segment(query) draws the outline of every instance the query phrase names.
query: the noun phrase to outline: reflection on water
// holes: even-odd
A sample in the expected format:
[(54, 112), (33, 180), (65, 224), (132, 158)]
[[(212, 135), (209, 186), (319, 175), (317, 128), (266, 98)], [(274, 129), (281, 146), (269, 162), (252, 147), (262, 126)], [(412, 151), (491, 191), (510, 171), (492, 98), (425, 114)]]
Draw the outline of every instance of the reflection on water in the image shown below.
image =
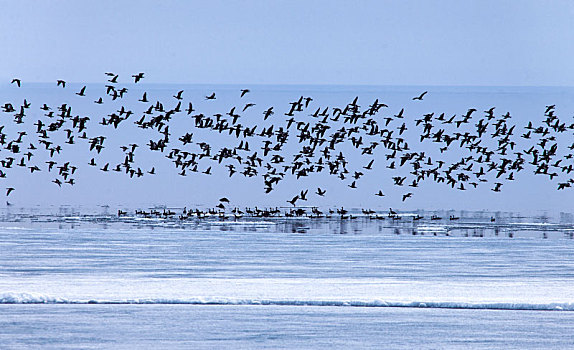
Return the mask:
[(151, 208), (147, 210), (117, 211), (106, 206), (95, 209), (65, 207), (51, 208), (17, 208), (9, 207), (0, 211), (0, 226), (7, 228), (36, 228), (73, 229), (94, 227), (100, 229), (124, 229), (128, 228), (155, 229), (165, 228), (195, 231), (266, 232), (288, 233), (292, 234), (385, 235), (476, 237), (531, 238), (553, 239), (562, 238), (572, 239), (574, 235), (574, 217), (568, 213), (561, 213), (556, 218), (547, 215), (527, 216), (509, 212), (433, 211), (399, 212), (368, 212), (358, 209), (351, 209), (343, 214), (335, 210), (327, 210), (319, 215), (314, 215), (310, 209), (298, 216), (291, 210), (272, 209), (256, 213), (245, 214), (237, 215), (231, 213), (213, 212), (205, 211), (200, 214), (180, 208)]

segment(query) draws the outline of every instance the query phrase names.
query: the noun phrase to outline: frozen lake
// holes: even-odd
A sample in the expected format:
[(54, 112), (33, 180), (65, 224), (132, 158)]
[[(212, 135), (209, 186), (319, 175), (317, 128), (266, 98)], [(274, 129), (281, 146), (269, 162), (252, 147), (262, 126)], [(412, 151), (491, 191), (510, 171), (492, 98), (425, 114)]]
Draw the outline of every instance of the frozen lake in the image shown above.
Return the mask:
[(143, 223), (135, 216), (58, 214), (42, 215), (25, 211), (5, 214), (0, 232), (0, 343), (9, 348), (224, 348), (467, 348), (564, 348), (573, 346), (574, 288), (574, 254), (570, 223), (550, 218), (527, 218), (501, 214), (494, 224), (488, 214), (463, 216), (456, 222), (423, 220), (415, 225), (407, 214), (400, 222), (360, 217), (354, 220), (328, 219), (247, 219), (237, 222), (200, 221), (184, 223), (168, 219), (149, 219)]

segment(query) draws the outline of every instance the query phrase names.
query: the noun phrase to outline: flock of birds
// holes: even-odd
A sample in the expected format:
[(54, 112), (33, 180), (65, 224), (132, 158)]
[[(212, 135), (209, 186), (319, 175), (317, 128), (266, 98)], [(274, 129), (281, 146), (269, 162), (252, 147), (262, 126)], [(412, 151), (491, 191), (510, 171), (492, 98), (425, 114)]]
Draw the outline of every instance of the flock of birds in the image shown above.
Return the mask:
[[(120, 85), (118, 74), (106, 73), (108, 83), (100, 96), (91, 99), (94, 104), (112, 106), (108, 114), (96, 116), (76, 114), (69, 102), (56, 105), (34, 104), (26, 99), (21, 103), (2, 102), (1, 113), (12, 117), (10, 122), (0, 125), (0, 142), (4, 156), (0, 157), (0, 178), (6, 178), (13, 168), (26, 167), (32, 175), (42, 172), (53, 173), (53, 184), (60, 187), (74, 185), (83, 166), (99, 168), (101, 172), (116, 172), (134, 178), (157, 175), (155, 166), (143, 169), (137, 162), (137, 156), (145, 150), (161, 154), (172, 164), (180, 177), (196, 173), (210, 176), (215, 171), (225, 171), (228, 177), (239, 176), (262, 179), (264, 193), (270, 193), (287, 177), (298, 179), (318, 174), (333, 177), (345, 182), (351, 190), (360, 186), (363, 176), (374, 171), (384, 184), (387, 179), (390, 186), (405, 188), (400, 198), (404, 202), (414, 195), (416, 188), (426, 181), (442, 182), (450, 189), (462, 191), (483, 186), (494, 192), (502, 191), (506, 182), (515, 181), (520, 172), (529, 172), (555, 182), (557, 190), (573, 187), (574, 181), (569, 175), (574, 169), (574, 143), (564, 146), (558, 138), (563, 136), (570, 143), (574, 123), (565, 121), (558, 116), (554, 105), (545, 106), (543, 121), (516, 127), (509, 112), (497, 115), (494, 107), (482, 112), (472, 108), (459, 116), (433, 112), (415, 116), (409, 115), (408, 106), (395, 111), (378, 99), (361, 107), (358, 97), (339, 106), (316, 106), (312, 97), (300, 96), (282, 109), (271, 106), (260, 107), (249, 100), (250, 89), (237, 90), (239, 104), (219, 113), (205, 114), (195, 110), (193, 101), (186, 101), (184, 90), (176, 91), (168, 101), (155, 100), (145, 92), (130, 100), (129, 87)], [(100, 158), (112, 134), (134, 125), (154, 135), (146, 145), (128, 141), (120, 147), (122, 161), (115, 163)], [(327, 195), (327, 189), (298, 189), (284, 201), (295, 208), (303, 206), (312, 194), (321, 197)], [(63, 159), (64, 151), (72, 147), (85, 147), (87, 155), (85, 163), (77, 164)], [(64, 80), (58, 80), (54, 85), (67, 98), (88, 99), (87, 85), (71, 93)], [(174, 119), (186, 119), (189, 124), (186, 130), (170, 128)], [(203, 103), (216, 103), (218, 95), (214, 92), (205, 95)], [(413, 97), (411, 103), (421, 103), (429, 92), (425, 91)], [(144, 73), (133, 74), (131, 83), (139, 83), (144, 77)], [(374, 188), (371, 195), (385, 197), (384, 188)], [(11, 81), (13, 87), (22, 88), (23, 82), (16, 78)], [(221, 147), (212, 145), (214, 138), (224, 143)], [(6, 197), (18, 189), (7, 187)], [(223, 210), (228, 203), (224, 201), (217, 206)], [(99, 132), (92, 132), (95, 122)], [(34, 133), (29, 133), (32, 121)]]
[[(282, 209), (278, 207), (270, 208), (247, 207), (242, 210), (238, 207), (234, 207), (229, 213), (225, 213), (226, 207), (231, 202), (225, 197), (219, 199), (219, 203), (213, 208), (204, 209), (200, 208), (190, 208), (184, 207), (181, 212), (177, 212), (171, 209), (165, 209), (135, 210), (134, 215), (138, 217), (161, 219), (194, 220), (197, 219), (215, 219), (223, 221), (232, 219), (236, 221), (245, 217), (250, 218), (283, 218), (304, 217), (312, 219), (330, 219), (335, 217), (342, 220), (353, 220), (362, 217), (371, 220), (384, 220), (388, 218), (394, 221), (398, 221), (411, 219), (414, 223), (425, 219), (425, 217), (417, 213), (416, 215), (399, 213), (399, 212), (390, 208), (386, 214), (369, 209), (362, 208), (360, 213), (356, 212), (351, 212), (343, 207), (335, 209), (330, 208), (324, 212), (317, 207), (305, 208), (296, 208)], [(440, 221), (444, 220), (457, 221), (461, 217), (451, 214), (448, 218), (432, 214), (429, 221)], [(119, 209), (117, 213), (118, 217), (124, 217), (130, 215), (127, 211)], [(490, 222), (495, 222), (496, 218), (492, 216)]]

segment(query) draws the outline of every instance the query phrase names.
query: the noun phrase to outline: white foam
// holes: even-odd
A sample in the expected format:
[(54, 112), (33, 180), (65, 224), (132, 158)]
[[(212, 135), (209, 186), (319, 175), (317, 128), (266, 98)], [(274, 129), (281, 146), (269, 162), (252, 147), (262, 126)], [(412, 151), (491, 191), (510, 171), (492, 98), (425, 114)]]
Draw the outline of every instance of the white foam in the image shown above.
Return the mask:
[(87, 304), (91, 303), (134, 304), (200, 304), (245, 305), (349, 306), (364, 307), (412, 307), (480, 309), (541, 310), (559, 310), (574, 311), (574, 290), (568, 280), (531, 279), (505, 281), (488, 279), (448, 280), (351, 279), (347, 278), (316, 279), (306, 278), (271, 278), (249, 279), (209, 278), (177, 278), (163, 279), (141, 278), (122, 279), (118, 276), (94, 278), (52, 277), (48, 278), (27, 278), (0, 280), (0, 304), (55, 303)]
[(4, 293), (0, 295), (0, 304), (28, 304), (51, 303), (49, 304), (58, 303), (68, 303), (69, 301), (62, 298), (58, 298), (38, 293)]
[(0, 295), (0, 304), (178, 304), (201, 305), (262, 305), (295, 306), (322, 306), (355, 307), (395, 307), (420, 308), (477, 309), (516, 310), (541, 310), (564, 311), (574, 311), (574, 303), (549, 303), (545, 304), (529, 303), (487, 303), (457, 302), (439, 301), (435, 302), (429, 301), (415, 301), (407, 302), (387, 301), (382, 299), (360, 300), (318, 300), (296, 299), (244, 299), (222, 298), (199, 298), (177, 299), (155, 298), (118, 300), (73, 300), (34, 293), (5, 293)]

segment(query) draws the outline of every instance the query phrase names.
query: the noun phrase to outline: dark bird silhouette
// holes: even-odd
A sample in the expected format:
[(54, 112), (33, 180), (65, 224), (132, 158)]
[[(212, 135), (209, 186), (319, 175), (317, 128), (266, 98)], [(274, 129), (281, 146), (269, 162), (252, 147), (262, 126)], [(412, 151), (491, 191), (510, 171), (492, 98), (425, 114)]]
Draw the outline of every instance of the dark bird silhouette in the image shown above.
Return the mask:
[(181, 100), (183, 99), (182, 95), (184, 91), (185, 90), (179, 90), (177, 94), (172, 97), (176, 98), (177, 100)]
[(373, 162), (374, 164), (374, 159), (373, 159), (367, 164), (369, 165), (362, 167), (367, 170), (371, 170), (372, 168)]
[(6, 189), (6, 196), (9, 196), (11, 192), (15, 190), (13, 187), (9, 187), (7, 188)]
[(424, 96), (428, 93), (428, 91), (424, 91), (424, 92), (419, 95), (419, 96), (412, 98), (412, 100), (422, 100)]
[(143, 80), (144, 74), (145, 73), (141, 73), (141, 72), (135, 75), (132, 75), (132, 76), (134, 79), (134, 83), (138, 83), (142, 78)]
[(296, 196), (292, 198), (293, 199), (286, 201), (289, 203), (293, 205), (294, 206), (296, 206), (296, 202), (299, 198), (299, 195), (296, 195)]
[(193, 106), (191, 102), (189, 102), (189, 105), (187, 109), (186, 110), (186, 111), (188, 115), (195, 111), (193, 108)]
[(249, 103), (245, 105), (242, 111), (244, 112), (249, 108), (255, 106), (255, 104), (253, 103)]
[(111, 78), (107, 81), (115, 84), (116, 82), (117, 84), (118, 75), (116, 74), (117, 75), (113, 75), (112, 78)]
[(21, 80), (17, 78), (13, 78), (15, 79), (12, 79), (11, 84), (12, 84), (16, 83), (18, 87), (21, 87)]
[(63, 80), (57, 80), (57, 86), (60, 86), (61, 84), (62, 88), (65, 88), (66, 84), (67, 83)]
[(80, 91), (76, 93), (76, 95), (81, 96), (85, 96), (86, 85), (85, 87), (84, 85)]
[(501, 189), (502, 183), (495, 183), (495, 187), (492, 190), (492, 191), (497, 192), (501, 192), (500, 187)]

